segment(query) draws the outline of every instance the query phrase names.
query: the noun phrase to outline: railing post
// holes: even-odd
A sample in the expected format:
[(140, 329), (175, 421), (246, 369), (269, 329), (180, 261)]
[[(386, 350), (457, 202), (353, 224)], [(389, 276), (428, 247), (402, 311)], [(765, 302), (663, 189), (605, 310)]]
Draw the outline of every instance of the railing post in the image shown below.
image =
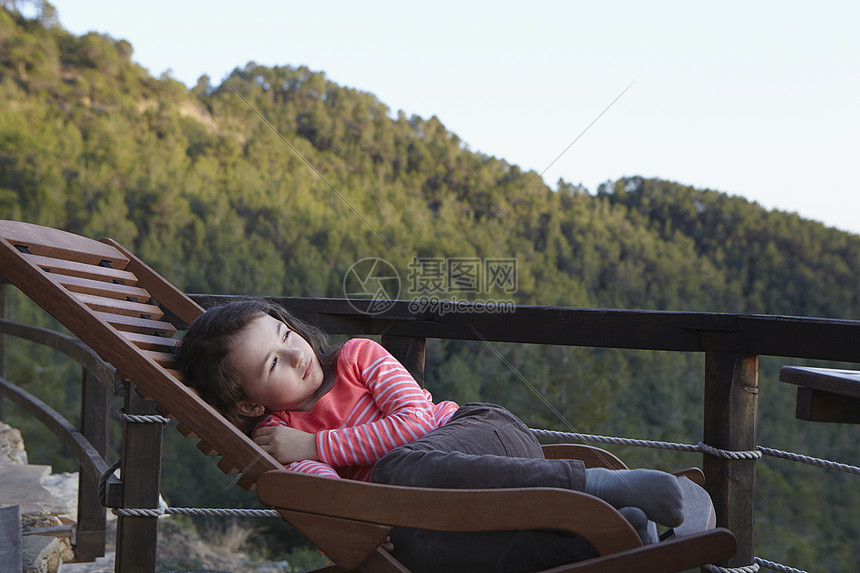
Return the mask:
[(383, 335), (381, 343), (409, 372), (415, 379), (423, 389), (424, 385), (425, 349), (426, 338)]
[[(106, 523), (106, 510), (99, 498), (99, 486), (89, 481), (83, 471), (79, 469), (78, 518), (75, 551), (76, 561), (88, 562), (104, 555)], [(108, 447), (110, 392), (97, 378), (84, 368), (82, 378), (81, 419), (81, 432), (104, 460), (106, 456)]]
[[(6, 374), (6, 335), (1, 333), (0, 334), (0, 378), (5, 378)], [(0, 278), (0, 319), (7, 319), (6, 313), (7, 311), (6, 304), (6, 300), (7, 284), (1, 276)], [(4, 399), (2, 395), (0, 395), (0, 421), (4, 421)]]
[[(704, 422), (703, 440), (705, 444), (724, 450), (735, 451), (754, 451), (756, 447), (756, 432), (758, 377), (758, 355), (753, 355), (723, 352), (707, 352), (705, 363)], [(706, 481), (705, 486), (713, 501), (717, 517), (717, 525), (733, 531), (738, 543), (738, 552), (734, 557), (719, 565), (726, 567), (742, 567), (754, 564), (754, 529), (755, 519), (754, 500), (756, 465), (756, 459), (726, 459), (705, 454), (703, 464)]]
[[(123, 508), (144, 509), (154, 509), (158, 507), (160, 483), (163, 425), (154, 423), (137, 423), (123, 421), (123, 441), (121, 455), (121, 477), (123, 484)], [(157, 533), (157, 517), (129, 517), (119, 516), (117, 527), (117, 552), (115, 566), (117, 572), (155, 572)], [(156, 403), (142, 398), (137, 394), (133, 383), (129, 383), (125, 398), (125, 413), (136, 415), (156, 415)]]
[(20, 505), (9, 505), (0, 507), (0, 571), (16, 573), (23, 570), (22, 547), (21, 516)]

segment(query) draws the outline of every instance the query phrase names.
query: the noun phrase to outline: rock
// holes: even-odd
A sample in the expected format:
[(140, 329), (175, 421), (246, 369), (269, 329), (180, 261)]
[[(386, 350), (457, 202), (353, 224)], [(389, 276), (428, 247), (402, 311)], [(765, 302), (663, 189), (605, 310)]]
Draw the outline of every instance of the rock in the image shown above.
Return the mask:
[(66, 515), (67, 505), (53, 496), (42, 484), (42, 479), (51, 473), (51, 466), (37, 465), (0, 464), (0, 481), (3, 485), (0, 495), (0, 500), (5, 504), (15, 504), (21, 507), (22, 522), (27, 515)]
[(42, 476), (41, 484), (61, 505), (65, 506), (65, 510), (64, 515), (74, 520), (77, 519), (78, 487), (79, 474), (75, 473), (66, 472), (57, 474), (49, 473)]
[(22, 547), (24, 568), (22, 573), (57, 573), (62, 566), (64, 560), (70, 560), (75, 558), (68, 538), (58, 538), (29, 535), (22, 538)]
[(7, 424), (0, 422), (0, 464), (27, 464), (27, 456), (22, 437), (19, 430), (11, 427)]
[[(19, 431), (2, 423), (0, 431), (0, 505), (18, 505), (20, 509), (22, 530), (26, 532), (34, 528), (55, 527), (63, 524), (60, 516), (76, 518), (77, 490), (77, 474), (51, 474), (51, 466), (29, 465)], [(55, 573), (61, 570), (63, 562), (74, 558), (69, 538), (34, 535), (23, 535), (21, 544), (23, 557), (23, 573)]]

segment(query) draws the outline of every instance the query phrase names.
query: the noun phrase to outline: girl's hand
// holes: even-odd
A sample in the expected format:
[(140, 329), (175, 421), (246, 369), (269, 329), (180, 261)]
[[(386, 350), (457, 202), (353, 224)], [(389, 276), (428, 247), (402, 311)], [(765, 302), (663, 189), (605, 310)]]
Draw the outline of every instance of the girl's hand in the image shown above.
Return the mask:
[(285, 426), (278, 425), (260, 428), (253, 434), (253, 440), (271, 455), (280, 463), (286, 465), (293, 462), (307, 460), (320, 461), (316, 445), (316, 435)]
[(393, 543), (391, 541), (390, 536), (386, 536), (386, 538), (380, 543), (380, 547), (384, 549), (386, 551), (390, 553), (392, 553), (394, 549)]

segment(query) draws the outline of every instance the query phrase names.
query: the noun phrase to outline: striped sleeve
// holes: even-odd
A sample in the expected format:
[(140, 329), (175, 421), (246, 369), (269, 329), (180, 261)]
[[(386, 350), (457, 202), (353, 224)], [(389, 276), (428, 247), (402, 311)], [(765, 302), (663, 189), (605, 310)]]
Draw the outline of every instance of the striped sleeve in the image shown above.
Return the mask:
[(254, 431), (260, 428), (266, 427), (279, 426), (279, 425), (283, 426), (290, 427), (290, 426), (286, 421), (279, 418), (273, 414), (269, 413), (262, 418), (255, 426)]
[(436, 428), (438, 423), (434, 416), (435, 407), (428, 392), (422, 389), (403, 366), (380, 345), (370, 340), (364, 340), (358, 350), (358, 357), (350, 369), (370, 391), (362, 396), (341, 428), (317, 432), (317, 447), (320, 459), (335, 468), (347, 466), (370, 466), (391, 450), (401, 445), (412, 442)]
[(303, 460), (305, 461), (294, 462), (285, 466), (286, 470), (326, 477), (340, 478), (337, 472), (330, 466), (324, 463), (310, 460)]

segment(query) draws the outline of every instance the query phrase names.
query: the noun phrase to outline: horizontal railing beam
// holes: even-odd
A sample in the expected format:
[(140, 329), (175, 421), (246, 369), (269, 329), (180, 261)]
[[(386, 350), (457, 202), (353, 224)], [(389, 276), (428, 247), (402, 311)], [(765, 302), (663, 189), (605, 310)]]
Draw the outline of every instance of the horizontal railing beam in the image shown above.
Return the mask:
[[(346, 299), (314, 299), (294, 297), (269, 297), (301, 318), (314, 322), (327, 332), (354, 335), (379, 335), (453, 339), (686, 352), (723, 352), (799, 358), (809, 358), (860, 363), (860, 321), (817, 318), (689, 312), (526, 306), (515, 306), (512, 313), (475, 312), (476, 307), (467, 305), (444, 313), (411, 313), (409, 301), (395, 301), (387, 312), (371, 316), (359, 311)], [(191, 295), (192, 299), (206, 308), (242, 297), (221, 295)]]
[(89, 372), (105, 387), (115, 395), (122, 396), (127, 388), (113, 366), (105, 362), (88, 346), (76, 338), (54, 331), (47, 329), (0, 319), (0, 334), (5, 334), (13, 336), (51, 348), (60, 352), (76, 362)]

